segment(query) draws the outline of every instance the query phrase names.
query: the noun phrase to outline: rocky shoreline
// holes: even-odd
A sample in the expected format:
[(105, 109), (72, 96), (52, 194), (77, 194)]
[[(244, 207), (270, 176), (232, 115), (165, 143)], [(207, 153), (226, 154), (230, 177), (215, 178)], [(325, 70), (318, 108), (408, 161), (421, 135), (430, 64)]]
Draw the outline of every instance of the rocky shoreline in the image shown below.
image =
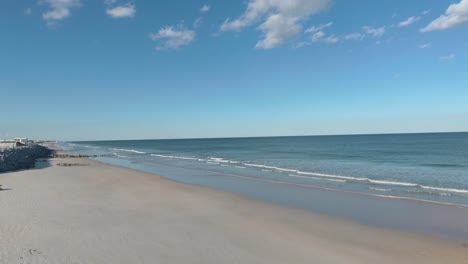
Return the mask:
[(31, 144), (26, 146), (0, 149), (0, 173), (25, 169), (33, 168), (37, 159), (42, 158), (48, 158), (54, 151), (42, 145), (35, 144)]

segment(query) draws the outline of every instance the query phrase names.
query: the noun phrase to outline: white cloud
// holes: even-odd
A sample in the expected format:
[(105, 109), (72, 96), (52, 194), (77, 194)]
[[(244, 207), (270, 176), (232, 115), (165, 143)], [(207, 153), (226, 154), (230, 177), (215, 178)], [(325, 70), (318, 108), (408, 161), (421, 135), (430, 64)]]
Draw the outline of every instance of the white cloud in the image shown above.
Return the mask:
[(211, 7), (212, 6), (206, 5), (205, 5), (201, 7), (200, 12), (205, 13), (210, 11)]
[(44, 0), (43, 2), (49, 6), (49, 10), (42, 15), (43, 19), (46, 20), (47, 24), (49, 25), (53, 25), (59, 21), (64, 19), (71, 15), (70, 9), (78, 7), (81, 5), (80, 0)]
[(322, 24), (321, 24), (317, 26), (313, 26), (305, 30), (306, 33), (309, 33), (321, 31), (328, 27), (332, 26), (333, 24), (333, 22), (328, 22), (330, 23)]
[(445, 14), (434, 20), (428, 25), (420, 30), (422, 32), (427, 32), (437, 30), (445, 30), (453, 27), (460, 26), (464, 24), (468, 24), (468, 0), (461, 0), (458, 4), (451, 4), (446, 11)]
[(361, 29), (365, 32), (364, 33), (370, 36), (376, 37), (380, 37), (384, 35), (385, 31), (385, 26), (378, 28), (374, 28), (369, 26), (365, 26)]
[(429, 8), (428, 10), (424, 10), (422, 13), (422, 15), (426, 15), (430, 13), (431, 11)]
[(196, 33), (192, 30), (187, 29), (182, 25), (184, 24), (180, 24), (174, 27), (172, 26), (167, 26), (161, 29), (156, 33), (151, 33), (150, 38), (154, 41), (159, 43), (156, 48), (158, 50), (176, 49), (180, 47), (185, 46), (189, 44), (195, 40)]
[(332, 44), (337, 43), (339, 40), (339, 38), (333, 35), (326, 37), (326, 34), (322, 31), (320, 31), (313, 34), (311, 38), (312, 42), (319, 43), (319, 42), (323, 43), (327, 43)]
[(303, 41), (298, 43), (297, 43), (292, 46), (294, 49), (297, 49), (305, 47), (310, 45), (310, 43), (305, 41)]
[(32, 13), (32, 9), (31, 8), (27, 8), (25, 11), (26, 16), (27, 15), (31, 15)]
[(353, 32), (355, 33), (351, 33), (344, 36), (345, 39), (348, 40), (362, 40), (365, 36), (364, 34), (357, 32)]
[(277, 47), (301, 33), (303, 28), (301, 21), (305, 20), (312, 15), (324, 10), (328, 7), (330, 0), (290, 0), (286, 1), (282, 0), (249, 0), (247, 8), (244, 13), (239, 18), (232, 20), (229, 17), (220, 27), (221, 31), (239, 31), (244, 28), (257, 23), (261, 23), (258, 28), (263, 32), (263, 39), (256, 44), (256, 47), (262, 49), (269, 49)]
[[(362, 28), (362, 32), (355, 32), (344, 35), (343, 39), (348, 40), (363, 40), (368, 37), (380, 37), (384, 35), (386, 30), (385, 26), (377, 28), (372, 27), (368, 26), (363, 26)], [(380, 41), (379, 43), (375, 42), (380, 45)]]
[(451, 55), (441, 56), (439, 59), (442, 61), (450, 61), (454, 59), (455, 58), (455, 54), (449, 54)]
[[(123, 5), (112, 7), (107, 8), (106, 11), (107, 15), (108, 15), (114, 18), (121, 18), (134, 17), (136, 12), (136, 10), (135, 5), (129, 3)], [(110, 1), (113, 3), (116, 1)]]
[(410, 25), (420, 20), (420, 17), (418, 16), (412, 16), (407, 19), (403, 21), (401, 21), (398, 25), (398, 27), (405, 27)]
[(430, 43), (427, 43), (419, 45), (419, 48), (424, 49), (428, 48), (432, 45)]

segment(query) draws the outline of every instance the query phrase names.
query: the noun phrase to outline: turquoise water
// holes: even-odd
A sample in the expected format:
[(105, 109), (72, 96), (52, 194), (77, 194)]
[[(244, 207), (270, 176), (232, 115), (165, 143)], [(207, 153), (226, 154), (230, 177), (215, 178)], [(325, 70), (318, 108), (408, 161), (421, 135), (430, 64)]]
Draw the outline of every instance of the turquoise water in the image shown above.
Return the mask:
[[(382, 196), (403, 197), (440, 202), (468, 205), (468, 133), (438, 133), (434, 134), (357, 135), (349, 136), (272, 137), (268, 138), (185, 139), (181, 140), (147, 140), (72, 142), (62, 146), (70, 152), (106, 155), (103, 159), (112, 163), (135, 164), (157, 174), (163, 168), (183, 168), (187, 171), (202, 171), (237, 177), (251, 178), (252, 180), (267, 181), (304, 187), (311, 186), (344, 191), (362, 193)], [(195, 182), (204, 185), (204, 179)], [(194, 182), (189, 178), (181, 181)]]

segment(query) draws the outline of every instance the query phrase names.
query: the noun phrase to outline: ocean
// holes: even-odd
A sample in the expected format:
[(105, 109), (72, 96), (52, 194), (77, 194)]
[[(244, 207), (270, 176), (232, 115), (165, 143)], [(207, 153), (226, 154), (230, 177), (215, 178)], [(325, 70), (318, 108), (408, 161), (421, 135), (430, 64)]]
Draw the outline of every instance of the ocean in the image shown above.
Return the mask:
[(405, 197), (427, 200), (468, 205), (468, 133), (435, 133), (433, 134), (406, 134), (286, 137), (244, 138), (201, 139), (100, 141), (78, 142), (69, 142), (65, 148), (70, 152), (106, 155), (108, 159), (127, 160), (133, 163), (146, 164), (151, 166), (178, 167), (217, 173), (250, 177), (254, 180), (267, 180), (307, 186), (312, 185), (333, 189), (382, 195)]
[[(427, 231), (446, 234), (456, 226), (464, 226), (463, 222), (457, 223), (453, 213), (447, 213), (448, 218), (443, 220), (440, 216), (445, 209), (430, 210), (420, 204), (423, 200), (434, 204), (451, 204), (463, 209), (464, 216), (458, 219), (466, 219), (468, 200), (468, 133), (429, 133), (425, 134), (405, 134), (283, 137), (199, 139), (98, 141), (80, 142), (63, 142), (58, 145), (70, 153), (102, 155), (96, 160), (152, 173), (177, 181), (226, 190), (253, 198), (355, 220), (369, 224), (395, 228)], [(403, 212), (393, 219), (388, 217), (388, 211), (397, 212), (396, 206), (400, 208), (399, 212), (413, 211), (420, 219)], [(433, 222), (427, 222), (423, 217), (433, 217), (436, 213), (441, 225), (436, 227)], [(394, 205), (391, 200), (413, 201), (412, 203)], [(468, 228), (456, 232), (465, 232), (463, 236), (468, 238)], [(450, 226), (450, 230), (438, 230), (444, 226)]]

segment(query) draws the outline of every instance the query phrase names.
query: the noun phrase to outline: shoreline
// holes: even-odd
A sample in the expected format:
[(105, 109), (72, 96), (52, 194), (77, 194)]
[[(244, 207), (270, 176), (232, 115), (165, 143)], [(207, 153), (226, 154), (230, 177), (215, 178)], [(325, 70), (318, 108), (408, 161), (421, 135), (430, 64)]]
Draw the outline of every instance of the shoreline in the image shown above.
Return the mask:
[[(468, 227), (466, 223), (468, 219), (468, 211), (466, 206), (449, 203), (401, 197), (389, 197), (363, 193), (339, 190), (310, 185), (306, 186), (236, 175), (232, 175), (248, 183), (252, 182), (257, 188), (255, 192), (264, 193), (264, 188), (268, 189), (272, 186), (279, 186), (275, 189), (282, 192), (281, 196), (274, 195), (280, 199), (271, 196), (265, 196), (239, 191), (239, 188), (228, 188), (217, 186), (216, 184), (208, 185), (206, 180), (202, 180), (202, 183), (186, 181), (186, 177), (178, 178), (168, 172), (160, 173), (156, 172), (151, 169), (145, 171), (144, 166), (140, 167), (127, 166), (99, 160), (101, 163), (151, 174), (176, 182), (222, 191), (275, 205), (301, 209), (306, 211), (373, 227), (406, 232), (413, 232), (438, 237), (443, 239), (468, 241)], [(206, 173), (207, 180), (218, 180), (221, 174), (229, 178), (231, 174), (221, 173), (191, 168), (177, 167), (183, 171), (178, 174), (185, 174), (182, 172), (198, 171), (194, 178)], [(309, 200), (305, 202), (283, 202), (294, 196), (304, 197), (303, 194), (308, 195)], [(210, 173), (217, 178), (210, 178)], [(290, 198), (280, 198), (284, 195)], [(231, 182), (238, 185), (237, 181)], [(286, 189), (290, 192), (285, 193)]]
[[(149, 173), (111, 165), (85, 158), (69, 159), (50, 159), (47, 165), (39, 161), (36, 169), (0, 174), (0, 181), (10, 190), (0, 192), (0, 205), (3, 212), (0, 221), (0, 249), (0, 263), (10, 263), (22, 258), (35, 263), (62, 263), (77, 262), (100, 263), (131, 262), (146, 263), (162, 262), (181, 263), (291, 263), (308, 263), (312, 261), (331, 263), (438, 263), (445, 261), (462, 264), (468, 251), (468, 244), (462, 241), (448, 240), (417, 233), (377, 228), (300, 209), (272, 204), (225, 191), (179, 182)], [(62, 167), (58, 163), (80, 164), (80, 166)]]
[[(245, 176), (229, 173), (220, 172), (201, 169), (193, 168), (180, 167), (174, 166), (174, 167), (182, 169), (198, 171), (221, 174), (234, 177), (248, 179), (254, 181), (267, 182), (276, 184), (280, 184), (289, 185), (320, 190), (342, 193), (345, 193), (353, 195), (358, 195), (379, 198), (394, 199), (404, 201), (418, 202), (438, 205), (451, 206), (459, 208), (467, 208), (468, 210), (468, 205), (464, 204), (460, 204), (423, 199), (408, 197), (398, 196), (384, 195), (369, 193), (355, 191), (343, 190), (336, 189), (324, 187), (316, 185), (308, 184), (293, 183), (281, 181), (269, 180), (252, 177)], [(112, 164), (97, 160), (96, 161), (106, 164), (123, 168), (128, 168), (124, 166), (120, 165)], [(155, 175), (160, 176), (170, 180), (172, 179), (156, 174), (152, 174)]]

